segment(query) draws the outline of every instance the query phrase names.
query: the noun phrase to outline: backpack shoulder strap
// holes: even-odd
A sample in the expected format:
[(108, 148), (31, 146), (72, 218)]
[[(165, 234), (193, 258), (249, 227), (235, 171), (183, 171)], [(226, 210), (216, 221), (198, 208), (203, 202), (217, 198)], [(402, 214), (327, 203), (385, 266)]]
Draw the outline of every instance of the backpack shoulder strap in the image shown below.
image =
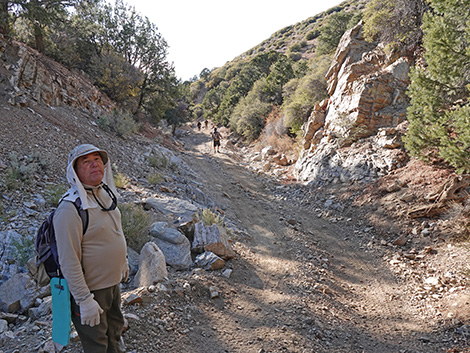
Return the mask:
[(82, 206), (82, 204), (80, 198), (78, 197), (73, 203), (82, 221), (83, 230), (83, 234), (85, 234), (87, 230), (89, 222), (88, 211), (89, 210), (83, 210), (81, 206)]

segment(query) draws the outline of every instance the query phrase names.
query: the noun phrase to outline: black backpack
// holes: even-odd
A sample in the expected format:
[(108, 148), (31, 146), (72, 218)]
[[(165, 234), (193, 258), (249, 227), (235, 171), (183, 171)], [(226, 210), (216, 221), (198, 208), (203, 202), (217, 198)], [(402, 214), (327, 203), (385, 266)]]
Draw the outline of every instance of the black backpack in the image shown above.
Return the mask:
[[(46, 272), (50, 278), (55, 277), (63, 278), (62, 272), (60, 270), (60, 266), (56, 240), (53, 224), (53, 217), (56, 210), (53, 210), (49, 215), (45, 221), (42, 224), (38, 230), (35, 241), (35, 245), (38, 255), (37, 267), (42, 263), (43, 263)], [(88, 211), (81, 208), (81, 201), (78, 197), (73, 203), (82, 221), (84, 235), (88, 226)]]

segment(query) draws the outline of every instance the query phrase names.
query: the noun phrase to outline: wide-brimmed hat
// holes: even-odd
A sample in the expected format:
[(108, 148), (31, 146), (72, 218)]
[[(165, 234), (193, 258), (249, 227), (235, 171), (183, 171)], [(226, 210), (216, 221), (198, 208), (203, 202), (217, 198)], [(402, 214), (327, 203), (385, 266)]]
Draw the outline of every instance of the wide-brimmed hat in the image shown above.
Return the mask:
[(94, 208), (100, 206), (96, 203), (95, 199), (88, 195), (84, 186), (77, 175), (75, 170), (74, 165), (79, 157), (84, 156), (91, 153), (98, 152), (100, 155), (104, 164), (104, 173), (102, 182), (108, 186), (115, 195), (117, 195), (117, 191), (114, 183), (111, 165), (106, 151), (102, 150), (91, 144), (83, 144), (74, 148), (70, 153), (68, 157), (67, 176), (67, 180), (71, 187), (63, 197), (63, 200), (67, 200), (73, 202), (75, 201), (77, 197), (80, 197), (82, 204), (82, 209)]
[(82, 156), (92, 153), (97, 152), (99, 153), (104, 164), (108, 163), (108, 155), (106, 151), (102, 150), (91, 144), (83, 144), (74, 148), (70, 153), (68, 157), (68, 164), (74, 164), (77, 159)]

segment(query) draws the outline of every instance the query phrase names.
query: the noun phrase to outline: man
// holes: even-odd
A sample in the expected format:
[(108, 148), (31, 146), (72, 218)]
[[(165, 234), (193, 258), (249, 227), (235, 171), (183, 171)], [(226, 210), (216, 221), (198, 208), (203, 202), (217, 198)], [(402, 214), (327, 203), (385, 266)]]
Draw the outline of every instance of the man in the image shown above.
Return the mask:
[(213, 143), (214, 153), (219, 152), (220, 152), (220, 141), (222, 138), (221, 134), (218, 132), (216, 127), (214, 127), (214, 129), (212, 133), (211, 134), (211, 138), (213, 141)]
[[(71, 186), (56, 210), (53, 220), (62, 274), (67, 281), (72, 297), (72, 320), (81, 340), (85, 353), (124, 353), (121, 337), (124, 321), (120, 308), (120, 282), (127, 279), (129, 270), (126, 257), (127, 247), (121, 224), (121, 215), (117, 206), (116, 193), (108, 153), (90, 144), (82, 144), (73, 149), (69, 155), (67, 170), (67, 179)], [(82, 221), (73, 202), (79, 197), (83, 208), (88, 211), (88, 227), (84, 235)]]

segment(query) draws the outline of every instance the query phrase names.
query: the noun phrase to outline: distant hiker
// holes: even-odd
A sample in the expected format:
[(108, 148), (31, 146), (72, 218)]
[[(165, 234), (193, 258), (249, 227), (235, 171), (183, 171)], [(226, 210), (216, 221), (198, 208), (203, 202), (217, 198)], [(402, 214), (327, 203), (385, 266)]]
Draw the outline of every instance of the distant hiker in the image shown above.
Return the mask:
[[(121, 214), (117, 206), (116, 190), (113, 179), (111, 165), (107, 152), (89, 144), (83, 144), (74, 148), (68, 156), (67, 179), (71, 186), (57, 208), (53, 221), (56, 237), (61, 271), (68, 285), (71, 295), (72, 320), (81, 341), (84, 353), (125, 353), (121, 337), (124, 324), (124, 319), (120, 308), (121, 302), (120, 283), (127, 280), (129, 272), (126, 242), (121, 225)], [(84, 236), (82, 220), (73, 202), (79, 197), (83, 209), (88, 211), (88, 227)]]
[(201, 122), (199, 121), (198, 120), (197, 125), (198, 130), (201, 130)]
[(216, 127), (214, 127), (214, 129), (212, 133), (211, 134), (211, 138), (213, 141), (214, 154), (216, 152), (221, 152), (219, 151), (220, 147), (220, 141), (222, 138), (221, 134), (218, 132)]
[(208, 127), (208, 120), (204, 120), (205, 129), (209, 128)]

